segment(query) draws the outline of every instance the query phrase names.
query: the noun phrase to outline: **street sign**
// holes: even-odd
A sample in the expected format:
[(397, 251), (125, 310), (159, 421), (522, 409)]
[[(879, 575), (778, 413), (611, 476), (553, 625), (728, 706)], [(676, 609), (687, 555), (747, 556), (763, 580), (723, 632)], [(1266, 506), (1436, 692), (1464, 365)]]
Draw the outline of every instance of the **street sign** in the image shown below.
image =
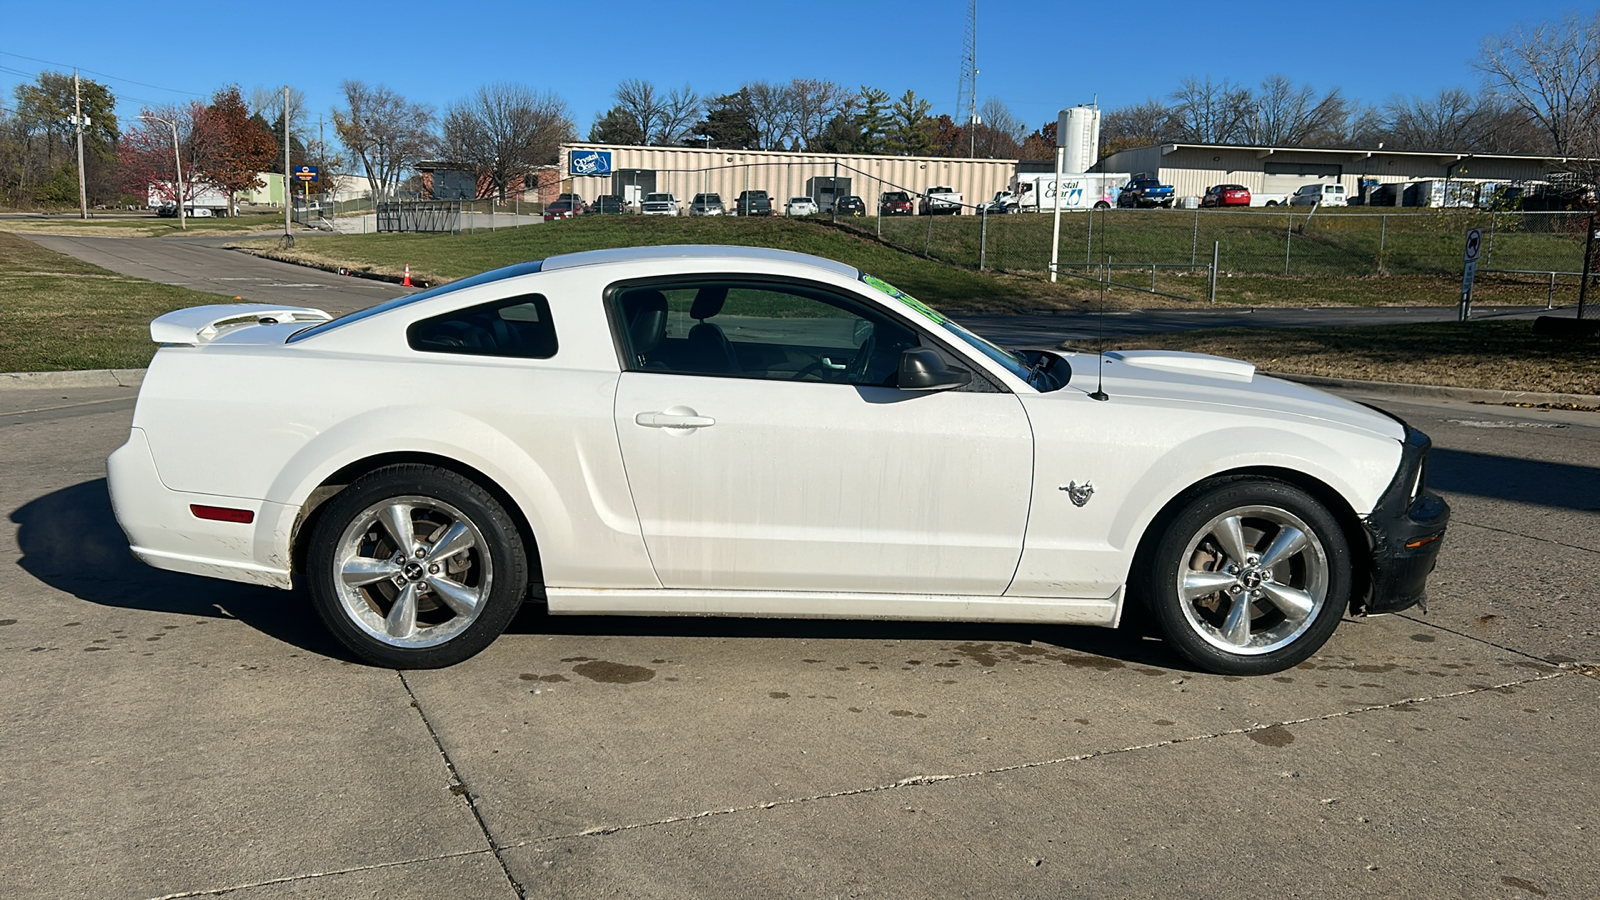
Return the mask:
[(303, 183), (319, 181), (319, 167), (313, 166), (302, 165), (293, 167), (292, 176), (294, 179)]
[(1463, 266), (1463, 272), (1458, 321), (1467, 321), (1470, 316), (1472, 291), (1475, 278), (1476, 266), (1482, 241), (1482, 232), (1480, 228), (1472, 228), (1466, 232), (1466, 239)]

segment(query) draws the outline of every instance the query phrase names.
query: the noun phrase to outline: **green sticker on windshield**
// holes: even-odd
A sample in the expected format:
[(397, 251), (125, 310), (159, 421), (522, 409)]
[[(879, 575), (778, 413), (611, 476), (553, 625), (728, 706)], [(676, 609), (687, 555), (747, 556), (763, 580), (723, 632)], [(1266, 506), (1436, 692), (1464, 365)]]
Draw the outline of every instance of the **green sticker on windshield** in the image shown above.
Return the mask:
[(899, 301), (933, 322), (940, 325), (945, 324), (948, 320), (945, 316), (910, 295), (874, 276), (863, 274), (860, 279), (865, 283)]

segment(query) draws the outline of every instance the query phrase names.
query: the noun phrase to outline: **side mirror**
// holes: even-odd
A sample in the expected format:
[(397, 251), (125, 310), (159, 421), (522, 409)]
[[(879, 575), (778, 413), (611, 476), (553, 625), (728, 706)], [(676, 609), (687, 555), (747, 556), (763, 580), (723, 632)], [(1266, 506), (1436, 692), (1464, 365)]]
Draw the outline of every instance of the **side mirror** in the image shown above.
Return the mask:
[(905, 350), (900, 357), (896, 385), (899, 389), (932, 391), (961, 387), (971, 383), (972, 373), (966, 369), (947, 365), (942, 356), (933, 349), (920, 347)]

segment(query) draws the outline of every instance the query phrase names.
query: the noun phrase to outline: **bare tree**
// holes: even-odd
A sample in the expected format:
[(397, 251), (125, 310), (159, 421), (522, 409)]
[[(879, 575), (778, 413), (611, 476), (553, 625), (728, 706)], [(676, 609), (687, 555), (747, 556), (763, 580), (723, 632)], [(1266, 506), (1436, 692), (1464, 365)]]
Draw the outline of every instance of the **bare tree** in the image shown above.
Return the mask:
[[(283, 88), (257, 85), (250, 89), (245, 97), (246, 104), (251, 115), (258, 116), (267, 123), (281, 122), (284, 106)], [(304, 92), (298, 88), (289, 87), (289, 120), (292, 134), (303, 135), (309, 125), (308, 112)]]
[(795, 79), (789, 83), (787, 90), (792, 107), (795, 136), (804, 148), (811, 149), (827, 128), (829, 122), (836, 117), (849, 111), (853, 104), (854, 94), (836, 83), (827, 80), (811, 79)]
[(664, 98), (654, 84), (646, 80), (634, 78), (621, 81), (613, 94), (616, 104), (614, 110), (624, 121), (628, 122), (642, 144), (649, 144), (653, 135), (659, 133), (664, 109)]
[(1485, 74), (1489, 87), (1527, 113), (1548, 133), (1552, 150), (1557, 154), (1591, 156), (1599, 154), (1600, 108), (1600, 11), (1587, 18), (1573, 11), (1556, 22), (1543, 22), (1531, 27), (1515, 26), (1505, 34), (1487, 37), (1474, 66)]
[(564, 101), (550, 93), (537, 93), (520, 84), (496, 83), (479, 88), (469, 99), (451, 104), (443, 122), (443, 151), (451, 162), (474, 171), (480, 183), (486, 181), (495, 197), (504, 203), (511, 181), (520, 176), (525, 177), (538, 165), (555, 163), (560, 144), (573, 138), (574, 128)]
[(1149, 98), (1144, 102), (1111, 110), (1103, 116), (1101, 132), (1102, 156), (1134, 147), (1154, 145), (1176, 133), (1175, 113), (1172, 108), (1156, 98)]
[(701, 97), (687, 84), (686, 84), (669, 92), (661, 104), (661, 126), (654, 143), (662, 146), (683, 144), (700, 118), (705, 105)]
[(1202, 143), (1226, 143), (1237, 140), (1243, 135), (1243, 125), (1250, 106), (1250, 90), (1225, 79), (1215, 82), (1208, 76), (1202, 81), (1190, 76), (1182, 80), (1180, 89), (1172, 94), (1177, 131), (1174, 137), (1186, 141)]
[(700, 116), (704, 104), (701, 97), (688, 85), (664, 92), (651, 82), (637, 78), (621, 81), (613, 94), (615, 105), (602, 116), (591, 130), (591, 139), (617, 143), (634, 143), (657, 146), (680, 145), (687, 137)]
[(999, 98), (990, 97), (979, 108), (980, 123), (968, 126), (968, 148), (976, 158), (1020, 158), (1021, 146), (1028, 130), (1024, 122), (1013, 114)]
[(382, 85), (370, 85), (358, 80), (345, 80), (341, 85), (345, 98), (345, 108), (335, 108), (332, 113), (336, 130), (341, 141), (361, 164), (376, 198), (391, 196), (407, 170), (429, 154), (436, 142), (433, 130), (435, 115), (432, 106), (412, 102)]
[(1242, 123), (1243, 139), (1250, 143), (1269, 146), (1327, 145), (1342, 142), (1348, 131), (1349, 107), (1337, 88), (1320, 95), (1309, 85), (1296, 86), (1284, 75), (1271, 75), (1262, 81), (1260, 92), (1250, 98), (1246, 104)]
[(748, 93), (750, 118), (758, 137), (758, 149), (769, 150), (784, 150), (796, 132), (795, 104), (789, 86), (763, 81), (753, 81), (745, 84), (742, 89)]

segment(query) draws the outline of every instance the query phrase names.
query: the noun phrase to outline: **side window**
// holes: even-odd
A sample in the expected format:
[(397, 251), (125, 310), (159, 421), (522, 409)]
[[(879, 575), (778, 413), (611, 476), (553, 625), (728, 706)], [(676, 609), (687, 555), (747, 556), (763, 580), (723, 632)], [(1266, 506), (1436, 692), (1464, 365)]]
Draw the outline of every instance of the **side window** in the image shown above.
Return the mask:
[(531, 294), (462, 309), (413, 323), (407, 330), (408, 343), (412, 349), (425, 352), (536, 359), (548, 359), (557, 352), (557, 339), (547, 300), (543, 295)]
[(884, 385), (893, 384), (903, 350), (921, 345), (916, 331), (863, 302), (811, 286), (729, 280), (630, 286), (615, 293), (630, 370), (775, 380)]

